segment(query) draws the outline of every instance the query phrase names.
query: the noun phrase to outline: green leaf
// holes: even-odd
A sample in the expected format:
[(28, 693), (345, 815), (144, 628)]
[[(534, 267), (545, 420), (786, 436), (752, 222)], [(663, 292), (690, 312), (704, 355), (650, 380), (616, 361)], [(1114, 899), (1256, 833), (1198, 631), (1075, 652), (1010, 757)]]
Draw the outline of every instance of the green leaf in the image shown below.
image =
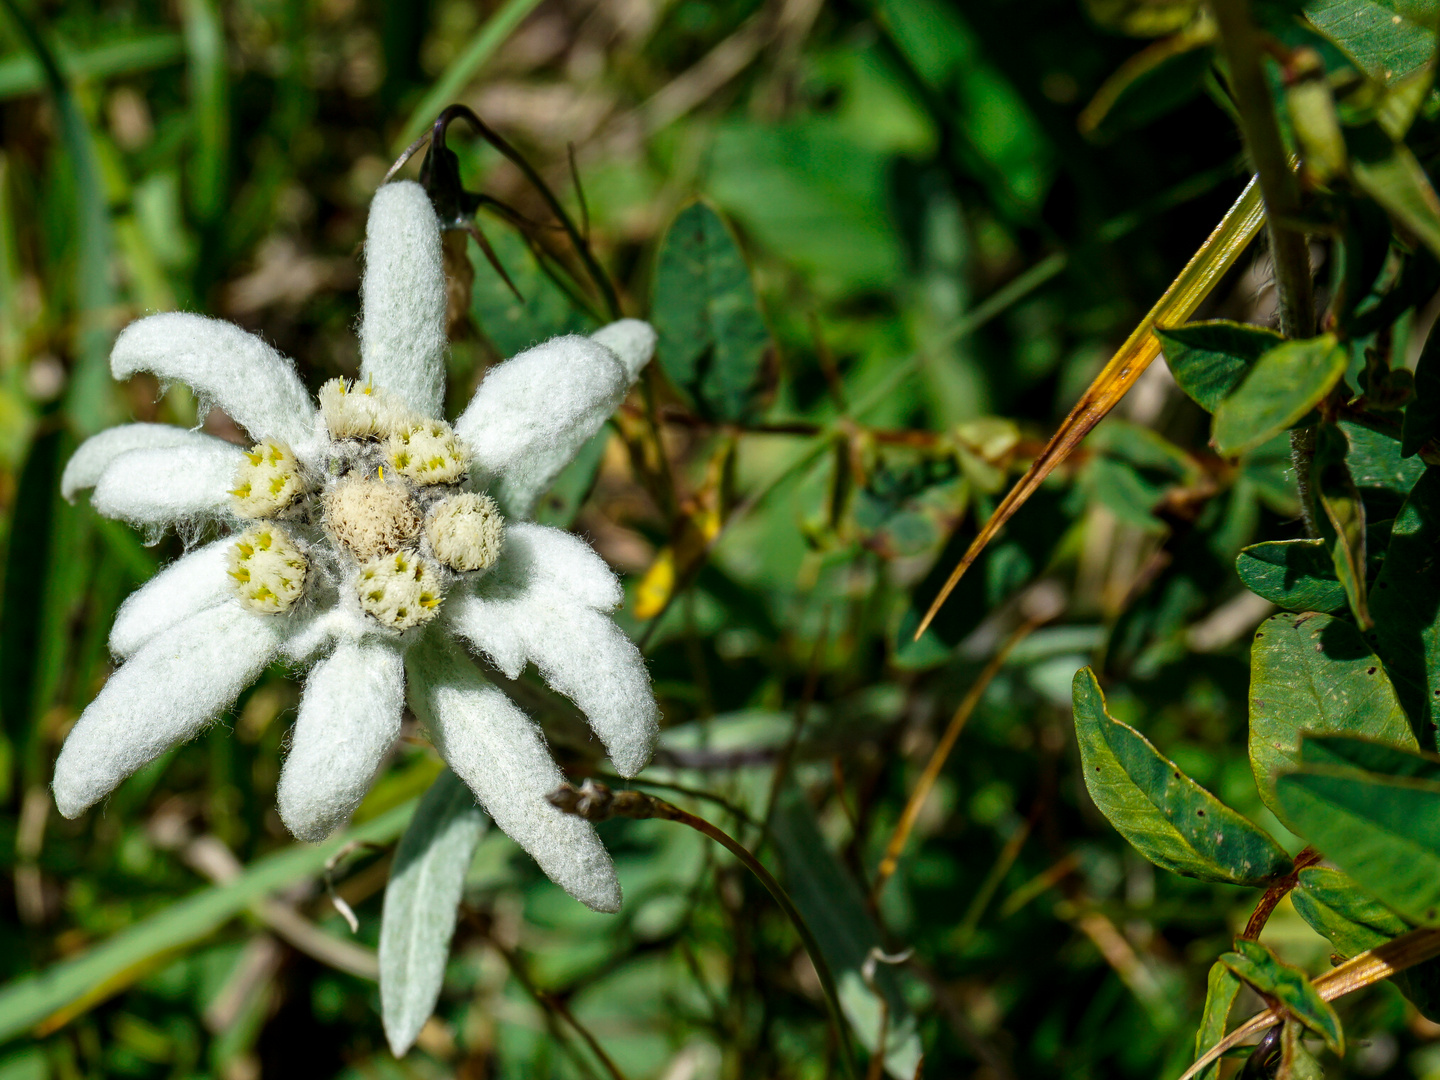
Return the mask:
[(1344, 1037), (1340, 1022), (1334, 1010), (1320, 995), (1302, 971), (1282, 962), (1266, 946), (1254, 941), (1236, 939), (1234, 952), (1222, 954), (1219, 960), (1233, 971), (1240, 979), (1254, 987), (1261, 993), (1277, 999), (1295, 1018), (1322, 1037), (1329, 1048), (1338, 1055), (1344, 1054)]
[[(834, 857), (799, 790), (791, 786), (781, 793), (772, 820), (772, 834), (785, 871), (785, 885), (795, 905), (812, 932), (835, 977), (842, 1011), (861, 1044), (871, 1052), (877, 1048), (883, 1011), (879, 996), (867, 986), (861, 973), (872, 950), (883, 947), (880, 932), (866, 910), (865, 899), (851, 876)], [(884, 1068), (898, 1080), (912, 1080), (924, 1053), (914, 1017), (906, 1001), (899, 970), (889, 965), (876, 964), (873, 983), (889, 1007)]]
[(1316, 406), (1342, 378), (1349, 363), (1349, 348), (1338, 343), (1334, 335), (1326, 334), (1309, 340), (1284, 342), (1262, 355), (1237, 389), (1216, 408), (1211, 439), (1221, 454), (1232, 457), (1255, 448), (1300, 420)]
[(748, 266), (727, 225), (710, 205), (697, 201), (684, 208), (667, 231), (657, 260), (652, 315), (659, 337), (658, 356), (668, 376), (708, 413), (729, 420), (738, 420), (748, 413), (772, 343), (756, 301)]
[(1108, 715), (1098, 681), (1089, 667), (1075, 674), (1072, 686), (1075, 719), (1085, 781), (1092, 799), (1111, 824), (1144, 856), (1164, 869), (1200, 879), (1250, 885), (1260, 884), (1289, 871), (1291, 860), (1269, 835), (1188, 778), (1138, 732)]
[(1153, 512), (1173, 487), (1192, 485), (1198, 478), (1198, 470), (1188, 455), (1153, 430), (1111, 418), (1093, 433), (1090, 444), (1093, 454), (1083, 470), (1081, 482), (1093, 498), (1101, 502), (1120, 519), (1150, 531), (1161, 531), (1165, 527)]
[(1242, 549), (1236, 561), (1237, 576), (1251, 591), (1282, 608), (1297, 612), (1309, 611), (1334, 612), (1345, 608), (1347, 603), (1344, 589), (1337, 578), (1328, 548), (1322, 539), (1303, 539), (1299, 540), (1264, 542)]
[(1440, 471), (1427, 470), (1416, 484), (1394, 522), (1385, 560), (1372, 588), (1370, 602), (1376, 624), (1371, 640), (1377, 653), (1382, 657), (1399, 697), (1427, 748), (1435, 748), (1435, 701), (1440, 698), (1440, 563), (1434, 556), (1440, 545)]
[(1305, 6), (1305, 14), (1314, 25), (1340, 45), (1365, 71), (1385, 81), (1403, 77), (1424, 64), (1435, 51), (1435, 33), (1433, 28), (1422, 27), (1396, 14), (1395, 5), (1374, 0), (1311, 0)]
[(1421, 925), (1440, 926), (1440, 783), (1360, 773), (1354, 770), (1307, 766), (1303, 771), (1279, 777), (1275, 793), (1288, 823), (1350, 876), (1363, 883), (1368, 891), (1411, 921)]
[(433, 1012), (441, 990), (466, 875), (489, 821), (469, 788), (447, 768), (420, 801), (413, 818), (398, 846), (384, 898), (379, 945), (381, 1015), (387, 1039), (397, 1058), (406, 1053)]
[(1320, 523), (1322, 537), (1328, 544), (1336, 576), (1345, 591), (1348, 603), (1358, 625), (1368, 630), (1373, 624), (1368, 608), (1366, 545), (1366, 508), (1346, 462), (1349, 446), (1345, 433), (1329, 422), (1319, 425), (1316, 435), (1316, 447), (1311, 470), (1311, 488), (1323, 513)]
[(1440, 336), (1432, 333), (1428, 336), (1414, 372), (1414, 396), (1405, 409), (1403, 419), (1401, 452), (1407, 459), (1417, 454), (1424, 444), (1440, 435)]
[(1378, 741), (1374, 738), (1347, 734), (1321, 734), (1306, 732), (1300, 749), (1297, 762), (1303, 766), (1322, 766), (1345, 767), (1397, 777), (1409, 777), (1440, 783), (1440, 756), (1415, 752), (1406, 748), (1406, 744), (1393, 741)]
[(1282, 613), (1266, 620), (1256, 632), (1251, 655), (1249, 754), (1255, 780), (1263, 801), (1284, 821), (1289, 822), (1275, 791), (1276, 775), (1300, 765), (1302, 732), (1357, 735), (1403, 747), (1416, 747), (1414, 735), (1384, 669), (1351, 623), (1327, 615)]
[(1375, 122), (1360, 128), (1347, 128), (1347, 142), (1351, 155), (1351, 173), (1357, 185), (1385, 209), (1399, 224), (1419, 238), (1432, 253), (1440, 257), (1440, 201), (1423, 168), (1412, 152), (1402, 143), (1393, 142)]
[(171, 957), (174, 952), (202, 941), (255, 902), (294, 883), (321, 874), (329, 859), (351, 843), (385, 843), (401, 833), (415, 808), (411, 802), (318, 844), (296, 844), (255, 861), (236, 880), (204, 889), (145, 918), (90, 949), (0, 987), (0, 1042), (15, 1038), (63, 1009), (78, 1014), (118, 993)]
[[(1218, 960), (1210, 968), (1207, 983), (1207, 991), (1201, 1023), (1196, 1033), (1195, 1046), (1195, 1056), (1197, 1060), (1223, 1039), (1230, 1012), (1241, 987), (1241, 982), (1231, 970)], [(1196, 1080), (1216, 1080), (1222, 1063), (1218, 1059), (1197, 1075)]]
[(1401, 442), (1394, 437), (1348, 421), (1339, 424), (1350, 444), (1345, 461), (1365, 501), (1369, 518), (1376, 521), (1395, 516), (1409, 493), (1426, 469), (1422, 461), (1403, 456)]
[(1324, 1080), (1324, 1073), (1318, 1062), (1305, 1046), (1303, 1040), (1303, 1025), (1291, 1020), (1285, 1020), (1282, 1030), (1282, 1048), (1280, 1065), (1276, 1074), (1276, 1080)]
[(1101, 86), (1078, 119), (1078, 126), (1083, 133), (1102, 140), (1139, 127), (1173, 110), (1199, 93), (1212, 60), (1213, 23), (1199, 21), (1192, 29), (1153, 43), (1121, 65)]
[(1155, 331), (1163, 344), (1165, 357), (1178, 386), (1200, 406), (1213, 414), (1224, 399), (1235, 390), (1262, 355), (1285, 341), (1280, 334), (1267, 328), (1225, 320), (1211, 320)]
[(513, 357), (538, 342), (560, 334), (589, 332), (593, 327), (562, 290), (543, 270), (521, 237), (508, 227), (486, 232), (493, 248), (523, 298), (519, 300), (486, 260), (476, 244), (467, 244), (467, 252), (475, 275), (471, 294), (470, 311), (476, 323), (503, 357)]
[[(1403, 919), (1359, 887), (1357, 883), (1340, 871), (1323, 867), (1307, 867), (1299, 873), (1297, 887), (1289, 894), (1295, 909), (1310, 926), (1329, 940), (1340, 955), (1348, 958), (1369, 950), (1409, 931), (1410, 927)], [(1428, 1018), (1440, 1014), (1440, 960), (1431, 960), (1391, 976), (1391, 980)]]

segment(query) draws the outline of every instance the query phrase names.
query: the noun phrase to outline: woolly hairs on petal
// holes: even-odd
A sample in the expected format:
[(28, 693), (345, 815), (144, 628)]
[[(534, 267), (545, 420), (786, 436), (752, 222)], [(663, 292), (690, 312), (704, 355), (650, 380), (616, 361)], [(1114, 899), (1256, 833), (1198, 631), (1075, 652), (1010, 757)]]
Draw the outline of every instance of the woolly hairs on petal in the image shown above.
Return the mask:
[(489, 490), (512, 519), (529, 517), (534, 502), (591, 436), (598, 432), (622, 401), (630, 381), (624, 366), (610, 349), (586, 337), (572, 335), (553, 338), (491, 369), (454, 427), (471, 451), (474, 465), (499, 480)]
[(445, 385), (446, 317), (447, 302), (439, 222), (424, 188), (411, 180), (382, 185), (372, 200), (364, 250), (365, 267), (362, 284), (361, 377), (404, 399), (414, 409), (428, 417), (441, 418)]
[(273, 438), (296, 445), (313, 431), (314, 406), (291, 362), (259, 338), (228, 322), (188, 313), (167, 313), (144, 318), (130, 324), (119, 336), (110, 357), (114, 377), (123, 380), (140, 371), (150, 371), (162, 380), (178, 380), (192, 387), (202, 402), (218, 406), (256, 440)]
[(110, 428), (86, 440), (71, 457), (66, 466), (61, 481), (61, 494), (68, 501), (73, 502), (80, 491), (93, 487), (110, 464), (122, 454), (135, 450), (203, 447), (215, 441), (211, 436), (165, 424), (135, 423)]
[(207, 436), (206, 443), (156, 450), (134, 450), (116, 457), (98, 480), (92, 496), (92, 506), (100, 514), (139, 526), (163, 527), (183, 523), (199, 517), (222, 515), (229, 512), (229, 492), (237, 466), (245, 455), (241, 448)]
[(158, 573), (126, 599), (115, 616), (109, 639), (110, 650), (117, 658), (128, 658), (145, 644), (174, 625), (201, 611), (221, 603), (233, 595), (227, 571), (227, 553), (233, 542), (227, 537), (184, 555)]
[(340, 640), (332, 654), (313, 668), (303, 691), (291, 749), (283, 767), (277, 794), (280, 816), (292, 833), (301, 840), (320, 841), (345, 822), (362, 800), (381, 761), (399, 735), (404, 692), (404, 670), (400, 653), (387, 643), (361, 643), (349, 638)]
[(470, 661), (448, 645), (430, 643), (411, 650), (407, 657), (411, 706), (430, 731), (432, 739), (450, 768), (474, 791), (479, 802), (497, 825), (533, 857), (548, 877), (580, 901), (598, 912), (617, 912), (623, 896), (610, 858), (591, 823), (559, 811), (545, 799), (564, 779), (535, 723), (500, 691), (485, 681)]
[(177, 743), (195, 735), (229, 705), (272, 659), (287, 629), (283, 618), (258, 618), (232, 600), (194, 615), (148, 643), (114, 673), (71, 730), (55, 764), (53, 790), (60, 814), (72, 819), (111, 792), (121, 781)]
[(517, 679), (526, 661), (533, 661), (551, 687), (571, 698), (583, 712), (622, 776), (634, 776), (649, 762), (658, 733), (659, 714), (642, 654), (623, 632), (605, 613), (619, 603), (619, 584), (595, 551), (571, 535), (532, 523), (512, 526), (501, 566), (470, 595), (453, 597), (449, 605), (450, 626), (490, 658), (507, 677)]

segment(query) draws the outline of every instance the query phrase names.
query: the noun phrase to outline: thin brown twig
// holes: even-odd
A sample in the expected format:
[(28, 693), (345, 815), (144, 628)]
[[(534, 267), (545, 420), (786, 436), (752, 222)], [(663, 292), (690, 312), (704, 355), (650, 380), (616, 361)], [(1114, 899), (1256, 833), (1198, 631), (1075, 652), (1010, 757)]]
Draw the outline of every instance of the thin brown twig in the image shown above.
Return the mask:
[(1287, 893), (1297, 885), (1300, 871), (1321, 861), (1323, 856), (1312, 847), (1308, 846), (1296, 855), (1291, 872), (1271, 884), (1261, 898), (1249, 919), (1241, 937), (1248, 940), (1257, 940), (1274, 910)]
[(978, 676), (958, 706), (915, 786), (889, 841), (876, 873), (871, 899), (876, 899), (894, 872), (919, 814), (968, 720), (995, 676), (1004, 665), (1015, 646), (1046, 620), (1032, 617), (1015, 630)]

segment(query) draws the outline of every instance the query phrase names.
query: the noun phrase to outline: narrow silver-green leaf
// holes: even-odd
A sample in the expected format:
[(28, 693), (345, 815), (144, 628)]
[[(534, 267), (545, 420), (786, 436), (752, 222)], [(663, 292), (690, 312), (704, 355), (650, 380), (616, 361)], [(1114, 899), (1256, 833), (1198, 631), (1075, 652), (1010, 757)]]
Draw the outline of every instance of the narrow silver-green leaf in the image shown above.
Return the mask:
[(398, 846), (384, 900), (379, 946), (380, 990), (383, 1024), (389, 1044), (397, 1057), (406, 1053), (433, 1012), (440, 993), (466, 874), (477, 846), (489, 823), (470, 789), (447, 768), (421, 800), (414, 817)]
[(1288, 871), (1292, 861), (1267, 833), (1211, 795), (1160, 754), (1139, 732), (1108, 715), (1103, 694), (1093, 672), (1088, 667), (1076, 673), (1072, 686), (1075, 722), (1085, 780), (1092, 799), (1111, 824), (1143, 855), (1166, 870), (1206, 880), (1252, 885), (1262, 883)]
[(1351, 623), (1325, 614), (1285, 612), (1266, 620), (1256, 632), (1251, 655), (1249, 754), (1256, 783), (1263, 800), (1284, 821), (1287, 817), (1275, 793), (1276, 775), (1296, 768), (1300, 761), (1302, 733), (1355, 735), (1405, 748), (1418, 748), (1413, 732), (1383, 666)]

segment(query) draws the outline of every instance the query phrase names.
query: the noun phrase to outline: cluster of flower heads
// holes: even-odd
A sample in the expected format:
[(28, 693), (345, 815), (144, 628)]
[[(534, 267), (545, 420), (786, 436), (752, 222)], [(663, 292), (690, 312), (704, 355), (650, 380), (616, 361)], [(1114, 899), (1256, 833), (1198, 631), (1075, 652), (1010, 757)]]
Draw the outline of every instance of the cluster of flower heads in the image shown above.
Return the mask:
[(407, 700), (451, 769), (470, 786), (496, 823), (532, 854), (551, 878), (597, 910), (617, 910), (621, 892), (608, 856), (590, 824), (559, 812), (544, 799), (562, 780), (539, 729), (470, 659), (467, 645), (511, 680), (532, 662), (549, 684), (579, 705), (622, 775), (633, 775), (649, 761), (659, 718), (641, 655), (608, 614), (623, 598), (614, 575), (583, 540), (529, 521), (536, 499), (616, 409), (654, 350), (655, 334), (643, 321), (621, 319), (592, 335), (553, 338), (494, 368), (453, 425), (443, 419), (446, 292), (438, 220), (420, 186), (402, 181), (383, 186), (373, 201), (365, 245), (360, 378), (326, 382), (315, 407), (291, 363), (259, 339), (227, 323), (188, 314), (154, 315), (126, 327), (111, 353), (112, 372), (121, 380), (141, 370), (191, 385), (205, 408), (217, 404), (255, 440), (248, 449), (167, 425), (129, 424), (103, 432), (80, 446), (61, 479), (67, 499), (90, 487), (95, 510), (148, 531), (219, 529), (227, 535), (187, 553), (131, 596), (116, 615), (109, 646), (122, 663), (73, 728), (56, 763), (53, 787), (61, 813), (76, 817), (140, 767), (206, 727), (276, 658), (310, 668), (277, 793), (281, 816), (296, 837), (319, 840), (348, 819), (396, 738)]
[(383, 389), (338, 378), (326, 383), (319, 392), (320, 414), (328, 438), (317, 461), (304, 464), (291, 447), (274, 439), (261, 440), (246, 453), (237, 468), (231, 494), (235, 516), (248, 525), (230, 549), (229, 570), (237, 596), (251, 610), (269, 615), (288, 610), (304, 596), (312, 554), (331, 578), (347, 578), (361, 609), (381, 626), (402, 632), (430, 621), (438, 614), (445, 591), (463, 575), (488, 571), (500, 556), (504, 530), (503, 517), (491, 496), (462, 489), (469, 470), (469, 455), (451, 427), (443, 421), (418, 415)]

